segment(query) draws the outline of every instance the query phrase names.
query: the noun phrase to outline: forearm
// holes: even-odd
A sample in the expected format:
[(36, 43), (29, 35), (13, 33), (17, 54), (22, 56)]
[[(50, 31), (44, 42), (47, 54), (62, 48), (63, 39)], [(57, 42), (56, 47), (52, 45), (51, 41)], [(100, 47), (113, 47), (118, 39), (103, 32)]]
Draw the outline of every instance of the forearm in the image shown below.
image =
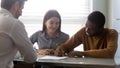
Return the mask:
[(113, 58), (115, 54), (115, 51), (117, 50), (113, 49), (100, 49), (96, 50), (92, 50), (84, 51), (83, 54), (84, 56), (89, 57), (102, 58)]

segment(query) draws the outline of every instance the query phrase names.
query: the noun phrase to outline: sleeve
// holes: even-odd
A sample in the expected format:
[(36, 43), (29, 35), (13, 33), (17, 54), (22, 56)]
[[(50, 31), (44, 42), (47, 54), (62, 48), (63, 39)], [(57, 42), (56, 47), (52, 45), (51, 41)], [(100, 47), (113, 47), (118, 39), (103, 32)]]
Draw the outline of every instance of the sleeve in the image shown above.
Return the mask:
[(24, 61), (28, 63), (32, 63), (36, 61), (37, 57), (37, 55), (34, 49), (33, 48), (32, 42), (31, 44), (29, 37), (28, 39), (27, 33), (23, 24), (19, 21), (17, 21), (14, 26), (12, 31), (11, 32), (11, 36), (13, 40), (13, 42), (18, 49), (21, 54), (24, 58)]
[(38, 32), (34, 33), (34, 34), (30, 36), (30, 39), (33, 44), (36, 42), (37, 42), (38, 36)]
[(67, 34), (65, 38), (65, 41), (69, 39), (69, 35)]
[(74, 35), (70, 38), (64, 43), (60, 45), (60, 48), (66, 52), (67, 53), (68, 53), (74, 49), (75, 47), (79, 46), (82, 42), (82, 37), (83, 29), (80, 30)]
[(102, 49), (90, 50), (83, 52), (85, 56), (93, 57), (98, 58), (113, 58), (115, 54), (117, 47), (118, 43), (117, 45), (118, 39), (118, 35), (117, 31), (113, 30), (112, 30), (108, 33), (107, 40), (107, 48)]
[(61, 38), (63, 39), (60, 39), (64, 41), (61, 43), (63, 43), (69, 39), (69, 35), (65, 33), (62, 33), (62, 37)]

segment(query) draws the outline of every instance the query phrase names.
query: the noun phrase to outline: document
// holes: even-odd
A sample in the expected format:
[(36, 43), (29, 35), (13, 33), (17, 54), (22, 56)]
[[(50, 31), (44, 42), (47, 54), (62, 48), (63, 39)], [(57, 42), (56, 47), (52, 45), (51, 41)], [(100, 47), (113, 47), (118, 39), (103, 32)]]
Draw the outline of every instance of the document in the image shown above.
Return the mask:
[(46, 55), (44, 56), (39, 56), (39, 59), (55, 59), (60, 60), (58, 59), (63, 59), (68, 58), (66, 56), (62, 57), (54, 56)]

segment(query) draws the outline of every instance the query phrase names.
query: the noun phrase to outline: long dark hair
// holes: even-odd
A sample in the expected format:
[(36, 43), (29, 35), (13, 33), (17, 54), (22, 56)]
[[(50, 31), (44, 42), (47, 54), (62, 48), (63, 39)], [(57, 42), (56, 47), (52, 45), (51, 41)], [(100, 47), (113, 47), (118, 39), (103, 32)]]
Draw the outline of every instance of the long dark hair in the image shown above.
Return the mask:
[(61, 17), (57, 10), (51, 10), (47, 11), (47, 12), (44, 17), (43, 22), (43, 27), (42, 32), (45, 32), (46, 30), (45, 22), (49, 19), (53, 17), (55, 17), (59, 18), (59, 29), (58, 27), (57, 32), (61, 32)]

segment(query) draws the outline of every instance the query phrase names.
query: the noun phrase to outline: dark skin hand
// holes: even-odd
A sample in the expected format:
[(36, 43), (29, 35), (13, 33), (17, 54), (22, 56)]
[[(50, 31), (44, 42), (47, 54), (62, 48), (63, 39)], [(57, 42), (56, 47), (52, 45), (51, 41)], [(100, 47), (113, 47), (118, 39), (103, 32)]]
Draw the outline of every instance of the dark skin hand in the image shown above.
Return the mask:
[(72, 51), (68, 53), (65, 53), (65, 51), (59, 47), (56, 48), (58, 49), (56, 49), (54, 54), (56, 55), (54, 56), (65, 56), (65, 55), (69, 57), (80, 57), (84, 56), (83, 52), (79, 51)]
[(72, 51), (68, 53), (68, 57), (82, 57), (83, 56), (83, 52), (77, 51)]
[(55, 51), (54, 54), (56, 56), (64, 56), (65, 54), (64, 50), (62, 50), (62, 49), (58, 47)]

